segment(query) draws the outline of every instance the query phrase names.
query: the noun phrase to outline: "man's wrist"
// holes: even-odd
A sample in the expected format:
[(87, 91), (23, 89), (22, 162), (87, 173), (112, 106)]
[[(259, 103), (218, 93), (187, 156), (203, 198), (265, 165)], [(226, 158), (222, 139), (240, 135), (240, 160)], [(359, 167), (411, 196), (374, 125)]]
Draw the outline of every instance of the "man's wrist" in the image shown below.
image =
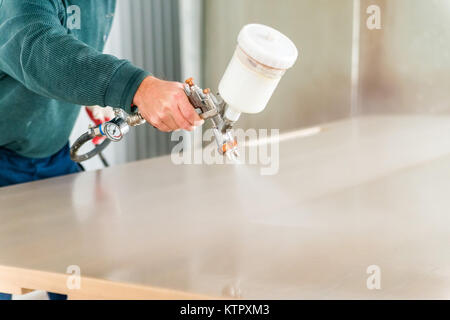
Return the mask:
[(133, 99), (133, 105), (138, 106), (143, 102), (145, 93), (153, 84), (154, 82), (158, 81), (158, 79), (152, 76), (147, 76), (141, 83), (138, 88)]
[(110, 81), (108, 88), (105, 94), (105, 100), (104, 105), (123, 108), (125, 111), (130, 112), (133, 100), (138, 88), (146, 77), (150, 75), (148, 72), (134, 66), (129, 62), (124, 62), (117, 70)]

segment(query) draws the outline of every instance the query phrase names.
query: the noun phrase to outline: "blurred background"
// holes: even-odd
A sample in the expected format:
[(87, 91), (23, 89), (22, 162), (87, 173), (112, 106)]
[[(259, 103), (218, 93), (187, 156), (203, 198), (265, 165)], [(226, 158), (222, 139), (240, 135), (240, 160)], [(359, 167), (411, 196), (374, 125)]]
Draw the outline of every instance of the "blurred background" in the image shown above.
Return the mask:
[[(192, 76), (199, 85), (217, 90), (218, 84), (235, 49), (237, 36), (241, 28), (247, 23), (262, 23), (276, 28), (292, 39), (300, 50), (298, 63), (285, 75), (265, 111), (256, 115), (243, 115), (238, 126), (245, 128), (279, 128), (283, 133), (344, 119), (372, 114), (447, 114), (450, 110), (450, 0), (201, 0), (117, 0), (117, 9), (112, 32), (105, 51), (129, 60), (160, 78), (179, 81)], [(111, 165), (169, 154), (171, 149), (170, 135), (161, 133), (149, 126), (142, 126), (131, 131), (123, 142), (111, 145), (105, 153)], [(381, 28), (370, 30), (366, 23), (371, 14), (366, 11), (371, 4), (380, 7)], [(85, 132), (89, 122), (83, 111), (72, 134), (72, 140)], [(93, 159), (85, 167), (93, 169), (102, 167), (98, 159)]]

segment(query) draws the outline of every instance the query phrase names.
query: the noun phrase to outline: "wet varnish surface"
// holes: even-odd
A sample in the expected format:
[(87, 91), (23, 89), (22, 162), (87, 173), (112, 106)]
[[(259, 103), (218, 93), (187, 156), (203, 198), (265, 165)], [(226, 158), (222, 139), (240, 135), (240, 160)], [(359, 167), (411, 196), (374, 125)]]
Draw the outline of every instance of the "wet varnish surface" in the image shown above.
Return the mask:
[[(240, 166), (173, 165), (168, 156), (102, 170), (0, 189), (0, 265), (60, 273), (65, 273), (68, 265), (79, 265), (83, 276), (209, 295), (255, 298), (450, 298), (450, 292), (450, 127), (450, 117), (397, 116), (393, 117), (374, 116), (328, 124), (315, 136), (286, 140), (280, 144), (280, 170), (275, 176), (261, 176), (259, 166)], [(378, 265), (381, 271), (381, 290), (367, 290), (367, 266)]]

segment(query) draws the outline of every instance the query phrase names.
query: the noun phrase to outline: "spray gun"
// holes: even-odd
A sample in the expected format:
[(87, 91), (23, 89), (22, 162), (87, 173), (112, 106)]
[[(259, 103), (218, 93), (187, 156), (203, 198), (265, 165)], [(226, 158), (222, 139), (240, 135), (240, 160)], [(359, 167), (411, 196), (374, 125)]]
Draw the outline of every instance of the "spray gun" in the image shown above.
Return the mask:
[[(212, 94), (209, 89), (203, 89), (195, 85), (192, 78), (186, 80), (184, 90), (190, 102), (203, 120), (211, 120), (216, 141), (220, 153), (232, 159), (238, 158), (237, 143), (232, 134), (232, 128), (242, 113), (254, 114), (263, 111), (286, 71), (294, 65), (298, 56), (298, 50), (292, 41), (280, 32), (268, 26), (257, 24), (250, 24), (243, 27), (238, 37), (238, 44), (234, 54), (219, 84), (219, 94)], [(100, 153), (112, 141), (120, 141), (132, 126), (137, 126), (146, 122), (137, 111), (130, 115), (120, 109), (115, 109), (115, 118), (110, 121), (91, 128), (76, 141), (71, 149), (71, 159), (77, 162), (85, 161)], [(104, 141), (86, 154), (78, 155), (78, 152), (82, 145), (96, 137), (107, 137)]]
[[(226, 104), (220, 96), (212, 94), (209, 89), (203, 89), (193, 83), (193, 79), (189, 78), (184, 86), (184, 90), (190, 102), (202, 119), (206, 120), (210, 119), (212, 123), (213, 129), (219, 152), (231, 159), (235, 159), (239, 156), (237, 149), (237, 141), (233, 138), (231, 130), (235, 122), (230, 120), (225, 116)], [(112, 142), (117, 142), (122, 140), (125, 135), (129, 132), (130, 128), (144, 124), (145, 120), (139, 112), (135, 112), (130, 115), (120, 108), (114, 108), (115, 117), (112, 120), (90, 128), (87, 132), (78, 138), (71, 148), (71, 159), (76, 162), (83, 162), (99, 154)], [(94, 149), (84, 154), (79, 155), (78, 152), (83, 145), (97, 137), (102, 137), (106, 138), (103, 142), (95, 146)]]

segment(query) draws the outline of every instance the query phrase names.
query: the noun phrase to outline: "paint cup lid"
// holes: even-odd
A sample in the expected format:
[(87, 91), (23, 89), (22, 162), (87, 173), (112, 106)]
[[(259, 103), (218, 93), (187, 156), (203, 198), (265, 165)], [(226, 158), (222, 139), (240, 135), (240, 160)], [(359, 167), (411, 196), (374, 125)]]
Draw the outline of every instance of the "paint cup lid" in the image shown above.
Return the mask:
[(249, 24), (244, 26), (238, 37), (238, 45), (246, 54), (263, 65), (273, 68), (280, 69), (289, 69), (294, 65), (298, 57), (298, 51), (294, 43), (286, 36), (280, 32), (268, 26), (259, 24)]

